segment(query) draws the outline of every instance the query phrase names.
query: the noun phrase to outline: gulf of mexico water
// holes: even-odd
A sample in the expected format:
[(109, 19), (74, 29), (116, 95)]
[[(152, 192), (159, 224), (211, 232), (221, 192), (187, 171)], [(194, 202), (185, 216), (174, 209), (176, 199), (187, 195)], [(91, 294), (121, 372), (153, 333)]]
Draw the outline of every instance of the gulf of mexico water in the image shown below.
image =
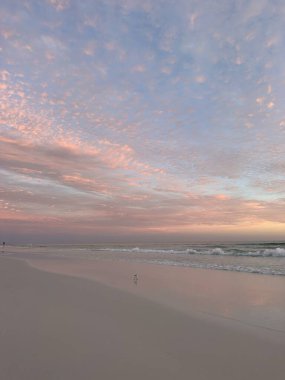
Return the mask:
[(18, 247), (7, 247), (5, 252), (1, 254), (6, 254), (19, 256), (26, 258), (37, 256), (37, 258), (78, 258), (118, 260), (141, 262), (161, 265), (191, 267), (218, 270), (234, 271), (261, 274), (262, 275), (285, 275), (285, 242), (267, 242), (263, 243), (245, 243), (227, 244), (223, 243), (205, 244), (105, 244), (59, 245), (33, 245)]

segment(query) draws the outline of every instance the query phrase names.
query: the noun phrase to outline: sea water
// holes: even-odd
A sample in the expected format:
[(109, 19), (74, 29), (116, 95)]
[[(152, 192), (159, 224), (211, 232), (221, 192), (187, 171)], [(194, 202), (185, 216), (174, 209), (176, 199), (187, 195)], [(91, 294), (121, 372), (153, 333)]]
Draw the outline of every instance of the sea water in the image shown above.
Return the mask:
[(223, 243), (205, 244), (109, 244), (55, 245), (27, 246), (28, 249), (20, 251), (9, 249), (9, 254), (20, 255), (23, 257), (29, 256), (33, 254), (44, 258), (62, 258), (67, 257), (79, 258), (121, 260), (141, 262), (160, 265), (191, 267), (198, 268), (243, 272), (267, 275), (285, 275), (285, 242), (246, 243), (228, 244)]

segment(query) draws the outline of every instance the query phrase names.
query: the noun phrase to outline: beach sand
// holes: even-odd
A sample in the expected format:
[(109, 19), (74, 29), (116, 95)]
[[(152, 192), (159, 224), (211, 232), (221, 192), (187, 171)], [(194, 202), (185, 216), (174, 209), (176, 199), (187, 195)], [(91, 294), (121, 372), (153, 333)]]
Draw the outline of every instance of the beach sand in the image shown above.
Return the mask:
[(136, 294), (111, 287), (95, 281), (58, 274), (48, 273), (33, 268), (18, 259), (0, 258), (0, 380), (18, 380), (51, 379), (55, 380), (92, 379), (104, 380), (111, 379), (180, 379), (207, 380), (240, 379), (247, 380), (278, 379), (283, 378), (285, 370), (284, 354), (285, 350), (284, 338), (275, 340), (256, 334), (248, 329), (237, 329), (226, 323), (217, 323), (209, 318), (200, 318), (177, 308), (164, 305)]

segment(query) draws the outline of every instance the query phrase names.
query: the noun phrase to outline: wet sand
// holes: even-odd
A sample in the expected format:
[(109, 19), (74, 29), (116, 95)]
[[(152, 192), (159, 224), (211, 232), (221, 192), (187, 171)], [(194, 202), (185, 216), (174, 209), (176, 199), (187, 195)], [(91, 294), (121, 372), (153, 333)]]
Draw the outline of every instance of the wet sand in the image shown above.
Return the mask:
[(247, 329), (236, 329), (227, 324), (216, 323), (210, 319), (199, 318), (174, 307), (170, 307), (129, 292), (85, 279), (40, 271), (30, 267), (24, 262), (16, 259), (0, 258), (0, 378), (5, 380), (70, 379), (167, 379), (221, 380), (225, 379), (262, 380), (282, 378), (285, 370), (284, 354), (285, 350), (285, 342), (281, 339), (276, 341), (252, 333)]
[[(115, 258), (110, 259), (48, 258), (44, 257), (28, 259), (27, 261), (31, 266), (45, 271), (93, 280), (101, 283), (142, 297), (190, 315), (213, 320), (223, 325), (227, 323), (233, 328), (248, 328), (250, 332), (254, 332), (260, 335), (265, 335), (270, 339), (285, 339), (285, 299), (284, 295), (285, 283), (285, 276), (271, 276), (228, 271), (221, 271), (169, 265), (163, 265), (138, 262), (122, 259), (120, 254)], [(136, 283), (132, 280), (135, 273), (137, 277)]]

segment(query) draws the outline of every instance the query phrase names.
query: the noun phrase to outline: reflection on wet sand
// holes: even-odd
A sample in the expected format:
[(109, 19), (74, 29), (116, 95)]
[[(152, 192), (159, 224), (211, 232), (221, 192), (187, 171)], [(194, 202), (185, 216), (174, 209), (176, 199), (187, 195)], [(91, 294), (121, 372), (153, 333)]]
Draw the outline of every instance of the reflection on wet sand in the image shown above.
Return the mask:
[(156, 301), (189, 313), (197, 312), (239, 321), (248, 324), (285, 332), (285, 299), (284, 294), (285, 278), (281, 277), (264, 276), (242, 273), (226, 272), (179, 267), (164, 266), (115, 260), (106, 260), (50, 259), (33, 259), (28, 262), (33, 266), (48, 271), (82, 277), (95, 280), (110, 286), (122, 289)]

